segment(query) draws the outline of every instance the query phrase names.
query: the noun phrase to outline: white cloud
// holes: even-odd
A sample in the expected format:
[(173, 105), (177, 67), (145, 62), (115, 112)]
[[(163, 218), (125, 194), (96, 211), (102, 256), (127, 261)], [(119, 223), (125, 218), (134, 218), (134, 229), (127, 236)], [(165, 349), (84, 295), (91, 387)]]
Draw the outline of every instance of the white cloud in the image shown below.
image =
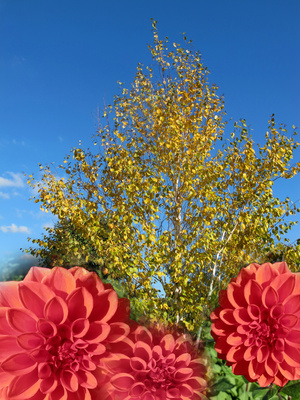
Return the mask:
[(22, 187), (24, 186), (23, 175), (20, 173), (18, 173), (8, 172), (9, 175), (11, 175), (12, 179), (8, 179), (6, 178), (0, 177), (0, 187)]
[(0, 192), (0, 198), (9, 199), (10, 197), (10, 195), (8, 193)]
[(0, 229), (2, 232), (7, 233), (30, 233), (28, 227), (24, 226), (18, 226), (14, 224), (9, 225), (11, 226), (1, 226)]
[(13, 139), (12, 142), (13, 145), (23, 146), (27, 145), (26, 144), (24, 140), (20, 141), (18, 141), (15, 139)]

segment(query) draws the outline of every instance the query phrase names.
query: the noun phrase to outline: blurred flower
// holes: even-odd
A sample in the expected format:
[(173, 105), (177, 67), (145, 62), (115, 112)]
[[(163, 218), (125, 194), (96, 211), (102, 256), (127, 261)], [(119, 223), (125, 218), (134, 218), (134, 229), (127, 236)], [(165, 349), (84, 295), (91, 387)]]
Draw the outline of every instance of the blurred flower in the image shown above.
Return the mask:
[(75, 267), (68, 270), (57, 267), (52, 270), (38, 267), (32, 267), (23, 282), (0, 282), (0, 400), (90, 400), (98, 397), (99, 382), (103, 382), (103, 373), (99, 365), (108, 343), (121, 341), (131, 330), (126, 323), (129, 317), (129, 301), (125, 299), (118, 299), (117, 295), (110, 285), (104, 285), (97, 275), (79, 267)]
[(236, 278), (231, 280), (226, 290), (221, 291), (219, 295), (219, 307), (211, 313), (212, 327), (211, 333), (215, 340), (215, 347), (219, 358), (227, 360), (227, 365), (232, 366), (233, 373), (237, 375), (244, 375), (249, 382), (257, 381), (262, 388), (272, 383), (283, 387), (289, 380), (300, 380), (300, 274), (291, 272), (285, 262), (272, 264), (268, 263), (260, 265), (254, 263), (242, 269)]
[(195, 352), (193, 345), (184, 335), (180, 336), (152, 329), (147, 329), (140, 326), (121, 342), (110, 344), (111, 354), (102, 360), (110, 375), (110, 380), (106, 388), (110, 395), (109, 399), (114, 400), (184, 400), (191, 399), (195, 400), (206, 399), (203, 393), (207, 385), (205, 378), (206, 369), (203, 364), (203, 360), (199, 357), (199, 353)]

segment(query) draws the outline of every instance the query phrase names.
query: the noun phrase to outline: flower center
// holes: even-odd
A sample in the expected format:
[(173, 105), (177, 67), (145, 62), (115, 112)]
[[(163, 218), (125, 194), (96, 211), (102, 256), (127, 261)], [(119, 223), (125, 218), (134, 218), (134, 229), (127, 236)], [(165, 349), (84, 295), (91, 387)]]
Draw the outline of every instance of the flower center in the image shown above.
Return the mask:
[(165, 360), (157, 360), (159, 361), (152, 360), (152, 366), (150, 371), (148, 375), (152, 382), (151, 385), (157, 389), (162, 388), (166, 388), (170, 386), (173, 382), (173, 376), (175, 369), (175, 367), (166, 363)]
[(60, 341), (60, 337), (56, 337), (60, 342), (60, 344), (56, 346), (50, 343), (45, 347), (49, 352), (51, 358), (49, 360), (56, 369), (62, 368), (66, 366), (70, 366), (74, 361), (79, 359), (79, 352), (72, 342), (66, 339)]

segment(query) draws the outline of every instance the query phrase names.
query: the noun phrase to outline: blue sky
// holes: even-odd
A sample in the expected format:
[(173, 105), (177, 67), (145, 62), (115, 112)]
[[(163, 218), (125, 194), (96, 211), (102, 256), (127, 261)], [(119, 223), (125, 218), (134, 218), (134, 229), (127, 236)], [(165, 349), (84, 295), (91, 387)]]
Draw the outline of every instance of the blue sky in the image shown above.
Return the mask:
[[(220, 88), (220, 94), (225, 94), (225, 106), (228, 116), (236, 120), (244, 117), (253, 129), (253, 137), (256, 142), (262, 142), (270, 115), (274, 112), (277, 122), (286, 123), (289, 133), (292, 125), (300, 126), (299, 76), (300, 66), (300, 41), (299, 28), (300, 2), (296, 0), (188, 0), (184, 1), (154, 0), (103, 1), (99, 0), (0, 0), (0, 227), (0, 270), (26, 262), (30, 262), (19, 249), (28, 247), (27, 236), (36, 238), (41, 235), (44, 226), (51, 225), (56, 221), (51, 215), (41, 212), (38, 205), (28, 200), (33, 194), (23, 174), (39, 173), (38, 163), (59, 165), (67, 153), (81, 140), (84, 147), (89, 147), (91, 136), (95, 133), (97, 109), (112, 101), (113, 95), (118, 93), (118, 81), (123, 81), (128, 86), (133, 79), (138, 62), (149, 64), (152, 60), (146, 44), (152, 42), (151, 17), (158, 21), (158, 28), (161, 38), (168, 36), (171, 42), (180, 42), (183, 31), (193, 42), (194, 48), (202, 53), (204, 63), (210, 71), (210, 83), (216, 83)], [(275, 185), (275, 195), (283, 199), (288, 196), (295, 201), (300, 199), (300, 178)], [(290, 235), (292, 240), (300, 236), (296, 227)], [(295, 161), (300, 161), (300, 151), (297, 151)]]

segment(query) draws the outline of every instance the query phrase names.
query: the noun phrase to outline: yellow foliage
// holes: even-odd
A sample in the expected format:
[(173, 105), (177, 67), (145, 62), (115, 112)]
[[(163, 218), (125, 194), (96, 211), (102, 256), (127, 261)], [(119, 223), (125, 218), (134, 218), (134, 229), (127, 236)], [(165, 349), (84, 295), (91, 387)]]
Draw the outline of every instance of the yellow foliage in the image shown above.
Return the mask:
[[(218, 291), (227, 285), (231, 277), (236, 275), (243, 264), (256, 260), (282, 236), (276, 228), (279, 221), (286, 228), (291, 224), (281, 220), (287, 211), (295, 214), (298, 210), (290, 209), (290, 200), (282, 201), (273, 197), (272, 188), (274, 179), (291, 177), (300, 171), (300, 163), (291, 168), (292, 153), (299, 145), (293, 137), (286, 137), (282, 127), (276, 128), (273, 116), (269, 123), (269, 132), (263, 145), (255, 145), (250, 135), (245, 121), (236, 122), (232, 135), (225, 133), (224, 101), (217, 93), (217, 87), (208, 83), (208, 71), (202, 63), (200, 54), (177, 44), (169, 52), (166, 41), (160, 41), (154, 23), (154, 45), (149, 47), (159, 75), (150, 68), (146, 71), (139, 65), (131, 88), (124, 90), (115, 98), (113, 106), (106, 107), (99, 133), (92, 141), (99, 144), (102, 153), (96, 154), (78, 147), (73, 149), (73, 165), (61, 166), (62, 172), (68, 170), (68, 179), (57, 179), (47, 166), (41, 180), (30, 176), (29, 185), (39, 189), (39, 196), (35, 201), (62, 219), (67, 217), (81, 234), (98, 252), (99, 258), (106, 260), (108, 267), (123, 283), (128, 291), (147, 304), (148, 317), (164, 318), (167, 309), (169, 321), (177, 322), (179, 318), (190, 330), (200, 326), (199, 309), (207, 309), (216, 298)], [(108, 239), (104, 241), (99, 239), (99, 219), (109, 217)], [(162, 287), (164, 297), (159, 296), (155, 283)], [(157, 82), (153, 76), (160, 76)]]

